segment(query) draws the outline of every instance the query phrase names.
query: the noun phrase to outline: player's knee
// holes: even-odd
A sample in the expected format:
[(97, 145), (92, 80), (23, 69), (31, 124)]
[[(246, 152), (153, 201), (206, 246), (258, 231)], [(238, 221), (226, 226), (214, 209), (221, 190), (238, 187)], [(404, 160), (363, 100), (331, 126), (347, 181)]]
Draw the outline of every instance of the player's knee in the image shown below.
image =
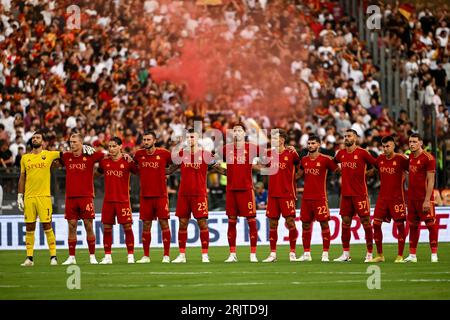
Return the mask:
[(303, 222), (302, 225), (302, 229), (305, 230), (309, 230), (311, 226), (312, 225), (308, 222)]
[(69, 220), (68, 224), (69, 228), (69, 230), (76, 230), (77, 228), (78, 221), (76, 220)]
[(418, 227), (420, 222), (420, 221), (413, 220), (409, 220), (407, 221), (409, 226), (412, 227)]
[(320, 221), (321, 229), (325, 230), (323, 229), (329, 229), (329, 226), (328, 221), (322, 221), (321, 223)]
[(342, 219), (342, 224), (344, 224), (350, 226), (352, 221), (351, 217), (345, 217), (345, 215)]
[(208, 229), (207, 228), (207, 223), (206, 219), (200, 219), (199, 218), (198, 223), (200, 230)]
[(42, 226), (43, 224), (43, 229), (46, 230), (52, 229), (52, 224), (50, 223), (43, 223)]
[(432, 226), (436, 225), (435, 224), (435, 220), (433, 219), (429, 219), (431, 220), (427, 220), (426, 219), (425, 224), (427, 227)]
[(189, 220), (187, 219), (180, 219), (179, 226), (180, 229), (185, 230), (187, 229)]
[(26, 230), (27, 232), (31, 232), (35, 231), (36, 227), (36, 223), (26, 223)]
[(274, 219), (270, 219), (269, 223), (270, 227), (270, 228), (274, 229), (272, 228), (277, 228), (278, 226), (278, 220)]
[(168, 220), (166, 219), (160, 219), (159, 222), (161, 229), (165, 229), (169, 228)]
[(382, 225), (382, 221), (378, 219), (374, 219), (373, 223), (374, 227), (377, 226), (381, 226)]
[(152, 221), (144, 221), (143, 224), (143, 228), (145, 231), (149, 231), (150, 230), (152, 225)]

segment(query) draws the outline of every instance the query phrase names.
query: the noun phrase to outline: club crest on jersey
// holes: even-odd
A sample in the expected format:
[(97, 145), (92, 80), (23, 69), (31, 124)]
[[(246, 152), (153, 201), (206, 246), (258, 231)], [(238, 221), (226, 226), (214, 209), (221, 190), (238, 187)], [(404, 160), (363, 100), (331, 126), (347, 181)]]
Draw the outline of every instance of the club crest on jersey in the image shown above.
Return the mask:
[(85, 157), (83, 157), (83, 161), (87, 161), (87, 158)]
[(69, 158), (69, 162), (72, 162), (73, 161), (72, 158)]
[(141, 159), (144, 160), (145, 160), (145, 156), (142, 156)]
[(318, 167), (320, 167), (321, 166), (319, 162), (317, 162), (316, 165)]
[(419, 161), (418, 159), (417, 164), (420, 164), (420, 160)]
[(358, 158), (358, 156), (356, 154), (354, 157), (354, 160), (357, 160)]
[(380, 164), (383, 165), (384, 163), (382, 160)]
[(393, 161), (393, 165), (395, 166), (396, 165), (396, 161)]
[(45, 155), (41, 155), (41, 159), (44, 160), (46, 160), (46, 156)]
[(110, 167), (110, 164), (107, 164), (107, 167)]
[(157, 160), (160, 160), (160, 156), (158, 154), (156, 157)]
[(284, 158), (285, 161), (288, 161), (288, 157), (286, 155)]
[(124, 164), (121, 164), (120, 167), (122, 170), (124, 168)]

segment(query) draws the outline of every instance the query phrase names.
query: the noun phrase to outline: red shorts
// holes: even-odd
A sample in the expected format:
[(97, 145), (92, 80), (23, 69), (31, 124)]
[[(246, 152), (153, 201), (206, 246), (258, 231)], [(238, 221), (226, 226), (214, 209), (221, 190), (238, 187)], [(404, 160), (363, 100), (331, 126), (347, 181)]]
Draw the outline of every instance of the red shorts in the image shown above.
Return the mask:
[(424, 200), (408, 200), (408, 213), (407, 218), (409, 222), (417, 222), (431, 220), (435, 220), (436, 216), (435, 215), (435, 206), (433, 201), (431, 202), (431, 206), (430, 211), (426, 212), (423, 212), (423, 204)]
[(231, 190), (226, 190), (226, 214), (229, 216), (233, 216), (252, 217), (256, 216), (256, 207), (254, 191), (252, 190), (235, 191)]
[(295, 208), (296, 200), (293, 198), (270, 197), (269, 197), (266, 212), (266, 217), (274, 219), (279, 219), (281, 214), (285, 218), (291, 216), (295, 217), (296, 211), (295, 213)]
[(370, 216), (370, 204), (368, 196), (341, 196), (340, 211), (340, 216), (348, 216), (353, 217), (356, 213), (360, 217), (366, 216)]
[(184, 218), (188, 219), (191, 218), (191, 212), (195, 219), (208, 218), (208, 205), (207, 196), (178, 196), (176, 210), (176, 216), (180, 218)]
[(93, 197), (74, 197), (72, 198), (66, 198), (65, 209), (65, 218), (68, 220), (91, 219), (95, 219), (95, 215), (93, 203)]
[(406, 221), (406, 206), (404, 200), (401, 199), (397, 200), (390, 200), (378, 199), (375, 207), (374, 214), (374, 219), (380, 220), (386, 222), (390, 222), (391, 218), (395, 221)]
[(326, 221), (330, 221), (330, 215), (327, 200), (324, 199), (320, 200), (313, 200), (303, 199), (302, 202), (300, 214), (300, 218), (302, 222)]
[(117, 223), (122, 224), (132, 223), (132, 214), (131, 207), (129, 202), (108, 202), (104, 201), (102, 209), (102, 223), (114, 225), (115, 223), (115, 217), (117, 217)]
[(154, 220), (159, 219), (169, 219), (170, 216), (168, 204), (169, 206), (168, 197), (140, 197), (140, 219), (146, 221)]

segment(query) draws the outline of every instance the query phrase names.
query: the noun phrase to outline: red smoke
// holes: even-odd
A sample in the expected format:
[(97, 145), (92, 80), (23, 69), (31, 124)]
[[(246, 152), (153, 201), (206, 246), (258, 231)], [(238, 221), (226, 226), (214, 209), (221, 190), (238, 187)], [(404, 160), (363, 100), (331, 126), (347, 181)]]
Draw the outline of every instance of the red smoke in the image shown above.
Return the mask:
[[(292, 114), (294, 109), (301, 110), (305, 103), (304, 98), (309, 94), (305, 87), (299, 87), (300, 94), (294, 107), (284, 92), (285, 87), (295, 87), (298, 80), (298, 74), (294, 77), (290, 71), (290, 64), (293, 59), (299, 59), (293, 55), (303, 53), (299, 50), (294, 53), (286, 46), (280, 49), (276, 48), (272, 51), (273, 45), (264, 44), (259, 35), (262, 31), (262, 25), (257, 37), (251, 41), (245, 40), (239, 35), (240, 30), (234, 34), (234, 39), (227, 41), (221, 36), (222, 32), (227, 31), (227, 27), (222, 24), (205, 28), (198, 27), (194, 37), (182, 38), (183, 44), (178, 56), (167, 61), (165, 65), (151, 68), (150, 72), (153, 80), (157, 83), (164, 81), (185, 85), (187, 98), (192, 102), (204, 100), (206, 94), (210, 93), (214, 96), (226, 96), (229, 103), (240, 99), (247, 88), (260, 89), (264, 94), (252, 101), (247, 108), (254, 116), (258, 110), (263, 114), (273, 115)], [(182, 27), (185, 23), (181, 14), (171, 14), (171, 21)], [(193, 6), (189, 9), (191, 17), (198, 17), (200, 13), (198, 7)], [(225, 72), (232, 70), (232, 78), (226, 78)], [(276, 37), (276, 42), (282, 42), (282, 34)], [(233, 77), (235, 72), (239, 72), (241, 78), (237, 79)], [(302, 59), (307, 61), (307, 53), (306, 51)], [(173, 42), (173, 47), (179, 44)], [(231, 104), (226, 106), (231, 109)]]

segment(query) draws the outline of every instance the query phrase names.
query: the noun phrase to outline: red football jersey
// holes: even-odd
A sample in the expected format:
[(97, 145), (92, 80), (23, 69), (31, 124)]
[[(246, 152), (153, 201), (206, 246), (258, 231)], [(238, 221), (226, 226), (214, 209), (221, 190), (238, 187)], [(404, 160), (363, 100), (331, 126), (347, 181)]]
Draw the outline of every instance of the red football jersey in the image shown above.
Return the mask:
[(280, 155), (277, 151), (268, 151), (269, 169), (275, 173), (269, 175), (269, 184), (268, 193), (269, 197), (296, 198), (295, 175), (295, 167), (299, 164), (300, 160), (299, 156), (296, 152), (292, 152), (288, 150), (284, 150)]
[(130, 172), (134, 173), (138, 173), (138, 169), (136, 164), (132, 161), (128, 163), (123, 157), (115, 161), (109, 158), (101, 160), (99, 164), (99, 172), (104, 173), (105, 191), (104, 201), (111, 202), (130, 202), (129, 193), (129, 188)]
[(304, 190), (302, 199), (309, 200), (320, 200), (327, 199), (326, 184), (328, 170), (335, 172), (338, 168), (337, 164), (334, 162), (332, 157), (323, 154), (319, 154), (317, 158), (313, 159), (308, 155), (301, 159), (301, 168), (304, 172)]
[(339, 151), (335, 157), (335, 161), (341, 164), (341, 176), (342, 180), (341, 191), (342, 196), (366, 196), (368, 195), (366, 180), (366, 169), (368, 164), (375, 165), (376, 159), (371, 156), (367, 150), (357, 147), (354, 151), (350, 153), (345, 149)]
[(166, 173), (165, 172), (166, 166), (172, 163), (170, 151), (163, 148), (157, 148), (151, 155), (144, 149), (138, 150), (135, 154), (134, 159), (138, 165), (140, 177), (140, 197), (167, 197)]
[[(408, 200), (420, 200), (425, 199), (426, 193), (427, 184), (426, 182), (427, 172), (435, 172), (436, 164), (434, 157), (430, 153), (423, 151), (418, 157), (414, 157), (412, 153), (410, 154), (409, 159), (409, 172), (408, 195)], [(434, 195), (432, 191), (430, 200), (433, 201), (434, 199)]]
[(179, 155), (181, 160), (180, 168), (181, 174), (181, 179), (179, 189), (179, 195), (184, 196), (207, 196), (207, 177), (208, 165), (213, 161), (213, 157), (210, 152), (203, 150), (198, 151), (193, 154), (185, 150), (181, 150)]
[(226, 190), (253, 190), (252, 169), (253, 159), (259, 156), (260, 149), (257, 145), (246, 142), (243, 149), (237, 149), (235, 144), (228, 144), (223, 147), (222, 154), (227, 165), (227, 183)]
[(400, 199), (404, 201), (404, 188), (405, 174), (408, 169), (409, 163), (408, 159), (404, 156), (400, 154), (395, 154), (390, 160), (383, 154), (377, 158), (376, 165), (378, 169), (381, 183), (378, 198), (386, 200), (395, 200)]
[(64, 152), (62, 158), (63, 163), (66, 168), (66, 198), (79, 197), (94, 197), (93, 174), (94, 168), (94, 164), (104, 158), (104, 153), (100, 152), (96, 152), (90, 156), (86, 155), (75, 156), (72, 152)]

